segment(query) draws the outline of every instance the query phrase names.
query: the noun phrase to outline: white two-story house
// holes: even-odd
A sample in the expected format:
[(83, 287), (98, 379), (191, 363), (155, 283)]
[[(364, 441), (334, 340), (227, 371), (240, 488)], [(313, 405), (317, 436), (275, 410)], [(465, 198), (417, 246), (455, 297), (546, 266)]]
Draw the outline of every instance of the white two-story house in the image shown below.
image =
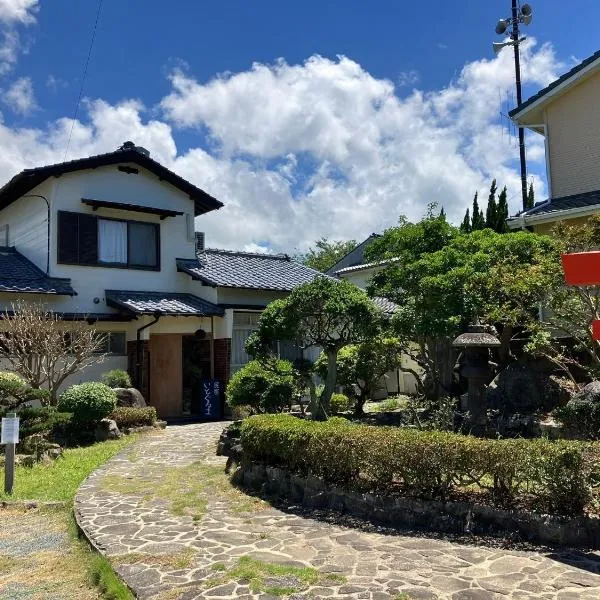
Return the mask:
[(195, 218), (222, 207), (222, 203), (152, 159), (148, 151), (128, 142), (114, 152), (22, 171), (0, 189), (0, 312), (10, 311), (17, 300), (39, 301), (66, 319), (84, 319), (102, 333), (106, 355), (104, 362), (72, 377), (69, 383), (98, 379), (102, 372), (115, 368), (128, 370), (137, 386), (162, 417), (210, 416), (202, 402), (204, 384), (209, 380), (218, 382), (219, 409), (230, 374), (248, 361), (243, 344), (256, 325), (261, 311), (271, 300), (283, 297), (298, 285), (312, 280), (320, 273), (291, 261), (290, 257), (204, 249), (204, 234), (195, 233)]

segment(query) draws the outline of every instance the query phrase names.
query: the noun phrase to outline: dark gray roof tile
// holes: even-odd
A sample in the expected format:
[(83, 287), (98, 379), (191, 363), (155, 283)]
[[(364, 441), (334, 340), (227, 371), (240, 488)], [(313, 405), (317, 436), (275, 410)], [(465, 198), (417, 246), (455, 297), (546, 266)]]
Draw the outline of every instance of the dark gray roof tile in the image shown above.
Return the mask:
[(210, 286), (281, 291), (290, 291), (299, 285), (313, 281), (316, 277), (325, 276), (320, 272), (293, 261), (289, 256), (251, 253), (211, 249), (207, 249), (196, 259), (177, 259), (178, 270), (182, 271)]
[(185, 293), (157, 292), (111, 290), (105, 290), (106, 305), (135, 314), (152, 314), (159, 313), (166, 316), (222, 316), (224, 313), (223, 309), (216, 305), (191, 294)]
[(522, 212), (511, 219), (521, 216), (532, 216), (545, 214), (579, 208), (591, 207), (596, 205), (600, 205), (600, 190), (596, 190), (590, 192), (546, 200), (537, 204), (532, 208)]
[(13, 247), (0, 247), (0, 292), (35, 293), (43, 294), (72, 295), (76, 294), (71, 286), (70, 279), (48, 277), (47, 275)]

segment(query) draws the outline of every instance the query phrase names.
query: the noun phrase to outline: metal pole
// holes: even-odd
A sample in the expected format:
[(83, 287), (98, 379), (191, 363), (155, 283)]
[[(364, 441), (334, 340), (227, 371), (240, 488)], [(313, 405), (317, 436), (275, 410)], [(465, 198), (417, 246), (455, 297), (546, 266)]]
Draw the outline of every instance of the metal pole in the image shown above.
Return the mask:
[[(13, 491), (15, 463), (15, 443), (7, 443), (5, 449), (5, 477), (4, 490), (6, 494), (11, 495)], [(9, 413), (5, 416), (8, 418), (12, 418), (16, 417), (16, 413)]]
[[(511, 37), (513, 41), (514, 56), (516, 83), (517, 108), (521, 105), (522, 101), (521, 76), (520, 69), (519, 40), (519, 25), (518, 4), (517, 0), (512, 0), (512, 33)], [(520, 127), (518, 129), (519, 144), (520, 164), (521, 177), (522, 199), (523, 209), (526, 209), (527, 201), (527, 177), (524, 132), (524, 128)]]

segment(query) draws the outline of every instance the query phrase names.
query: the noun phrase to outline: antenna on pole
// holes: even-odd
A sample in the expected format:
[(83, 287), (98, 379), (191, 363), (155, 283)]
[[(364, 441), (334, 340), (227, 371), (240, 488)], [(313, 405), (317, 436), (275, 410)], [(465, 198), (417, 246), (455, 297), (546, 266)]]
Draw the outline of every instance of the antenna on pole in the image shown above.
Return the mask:
[[(495, 30), (498, 35), (506, 35), (510, 28), (509, 40), (499, 43), (495, 41), (492, 45), (495, 54), (498, 55), (505, 46), (513, 46), (515, 67), (516, 101), (517, 107), (521, 105), (522, 98), (519, 44), (527, 38), (519, 36), (519, 25), (523, 24), (527, 26), (532, 22), (533, 14), (531, 6), (526, 3), (519, 7), (518, 0), (511, 0), (511, 16), (505, 19), (499, 19), (497, 24)], [(525, 138), (524, 129), (519, 126), (518, 131), (523, 209), (527, 209), (527, 177), (525, 147)]]

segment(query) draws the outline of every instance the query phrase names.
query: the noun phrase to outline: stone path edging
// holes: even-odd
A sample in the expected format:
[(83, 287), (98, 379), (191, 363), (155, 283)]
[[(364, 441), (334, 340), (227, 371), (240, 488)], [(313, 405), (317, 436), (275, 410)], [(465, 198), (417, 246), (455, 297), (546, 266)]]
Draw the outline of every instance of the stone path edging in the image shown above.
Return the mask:
[[(120, 493), (102, 486), (103, 478), (109, 476), (131, 482), (142, 481), (173, 468), (194, 464), (224, 466), (225, 458), (215, 456), (214, 452), (223, 424), (208, 423), (167, 428), (162, 434), (146, 436), (111, 459), (86, 480), (76, 495), (75, 510), (78, 523), (92, 545), (111, 559), (133, 553), (144, 558), (134, 563), (119, 562), (114, 569), (139, 598), (178, 600), (214, 599), (275, 600), (277, 596), (252, 592), (246, 581), (231, 581), (207, 590), (205, 580), (214, 573), (213, 566), (218, 563), (225, 568), (234, 567), (241, 555), (272, 563), (313, 567), (324, 573), (334, 573), (344, 577), (342, 581), (314, 585), (289, 599), (395, 600), (403, 593), (412, 600), (594, 600), (600, 598), (600, 554), (571, 551), (550, 554), (463, 545), (444, 540), (366, 532), (288, 513), (269, 507), (259, 512), (235, 513), (226, 497), (215, 494), (208, 499), (206, 514), (195, 522), (190, 515), (174, 516), (164, 502), (131, 493)], [(190, 564), (176, 566), (160, 558), (182, 552), (190, 553)]]

